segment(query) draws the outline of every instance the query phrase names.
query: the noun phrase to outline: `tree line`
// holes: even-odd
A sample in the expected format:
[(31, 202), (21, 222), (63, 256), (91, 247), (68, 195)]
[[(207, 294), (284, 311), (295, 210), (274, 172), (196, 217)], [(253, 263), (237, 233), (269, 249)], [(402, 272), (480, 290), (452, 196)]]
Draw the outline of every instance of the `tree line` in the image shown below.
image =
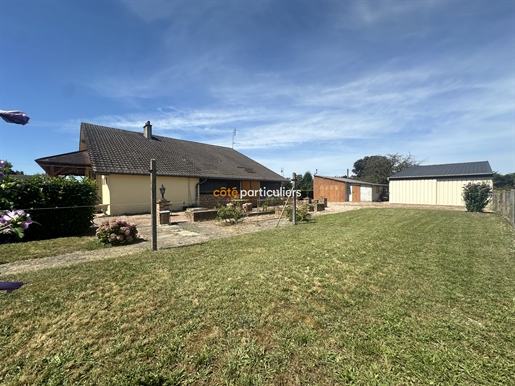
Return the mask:
[(515, 173), (511, 173), (503, 175), (496, 172), (494, 172), (493, 181), (494, 188), (497, 189), (504, 190), (515, 189)]
[(388, 184), (388, 178), (394, 174), (413, 166), (418, 166), (422, 162), (417, 160), (410, 154), (404, 155), (396, 153), (384, 156), (382, 155), (366, 156), (356, 161), (352, 170), (353, 175), (349, 177), (362, 181), (379, 184)]
[(24, 173), (23, 171), (15, 170), (13, 169), (13, 165), (11, 162), (7, 161), (3, 161), (3, 163), (4, 165), (2, 169), (4, 174), (7, 175), (24, 175)]

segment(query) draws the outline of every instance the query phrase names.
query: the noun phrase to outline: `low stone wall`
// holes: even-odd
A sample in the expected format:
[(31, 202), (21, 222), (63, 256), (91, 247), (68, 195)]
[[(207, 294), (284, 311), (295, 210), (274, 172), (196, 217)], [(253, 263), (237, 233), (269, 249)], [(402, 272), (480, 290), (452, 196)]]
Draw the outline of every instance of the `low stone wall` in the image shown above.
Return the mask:
[[(301, 200), (297, 201), (297, 209), (307, 206), (309, 211), (311, 212), (316, 211), (314, 212), (324, 211), (326, 207), (326, 203), (325, 205), (324, 202), (319, 202), (316, 200), (311, 200), (303, 199), (305, 200)], [(279, 207), (275, 207), (275, 214), (280, 215), (283, 209), (283, 206), (277, 206)]]
[(186, 217), (189, 222), (197, 222), (202, 221), (215, 220), (217, 216), (217, 210), (215, 209), (207, 209), (205, 210), (187, 210), (185, 213)]
[[(188, 222), (194, 222), (215, 220), (217, 216), (217, 209), (188, 209), (185, 213)], [(273, 209), (269, 209), (265, 211), (254, 211), (245, 213), (245, 215), (253, 217), (254, 216), (266, 215), (275, 213)]]
[(312, 204), (314, 205), (314, 211), (318, 212), (319, 211), (324, 211), (326, 206), (324, 203), (316, 203)]

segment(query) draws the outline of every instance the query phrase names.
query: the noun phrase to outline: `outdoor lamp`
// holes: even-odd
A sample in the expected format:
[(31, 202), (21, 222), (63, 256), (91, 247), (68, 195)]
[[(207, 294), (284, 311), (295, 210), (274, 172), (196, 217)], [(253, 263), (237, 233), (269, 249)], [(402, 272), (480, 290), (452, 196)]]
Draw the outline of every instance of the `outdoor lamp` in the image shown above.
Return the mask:
[(165, 200), (164, 196), (166, 189), (163, 184), (162, 184), (160, 188), (159, 189), (160, 192), (162, 196), (162, 200)]

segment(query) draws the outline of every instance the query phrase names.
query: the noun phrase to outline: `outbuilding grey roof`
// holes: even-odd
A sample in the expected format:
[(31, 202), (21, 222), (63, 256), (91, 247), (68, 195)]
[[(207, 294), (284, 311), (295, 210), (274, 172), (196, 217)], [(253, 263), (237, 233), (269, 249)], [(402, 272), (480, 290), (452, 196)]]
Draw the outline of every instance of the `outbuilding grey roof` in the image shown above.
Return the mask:
[(283, 177), (248, 157), (231, 148), (154, 135), (150, 138), (146, 138), (143, 133), (118, 129), (86, 123), (81, 123), (81, 150), (87, 149), (91, 163), (92, 170), (96, 174), (120, 174), (149, 175), (150, 159), (156, 159), (157, 175), (207, 178), (278, 181), (285, 181)]
[(489, 178), (493, 177), (493, 172), (488, 161), (482, 161), (478, 162), (458, 163), (448, 164), (428, 165), (414, 166), (395, 174), (389, 178), (390, 180), (401, 179), (423, 178), (456, 177), (485, 177)]

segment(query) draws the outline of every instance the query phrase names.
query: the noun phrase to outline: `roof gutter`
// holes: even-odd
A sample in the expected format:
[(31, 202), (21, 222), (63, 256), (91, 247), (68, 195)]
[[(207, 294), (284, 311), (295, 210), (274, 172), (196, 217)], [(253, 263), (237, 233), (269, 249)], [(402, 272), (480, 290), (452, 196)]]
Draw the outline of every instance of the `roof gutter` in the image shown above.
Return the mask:
[(200, 185), (206, 182), (207, 182), (208, 178), (204, 178), (204, 180), (202, 181), (198, 180), (200, 181), (196, 184), (196, 205), (199, 206), (200, 206)]

